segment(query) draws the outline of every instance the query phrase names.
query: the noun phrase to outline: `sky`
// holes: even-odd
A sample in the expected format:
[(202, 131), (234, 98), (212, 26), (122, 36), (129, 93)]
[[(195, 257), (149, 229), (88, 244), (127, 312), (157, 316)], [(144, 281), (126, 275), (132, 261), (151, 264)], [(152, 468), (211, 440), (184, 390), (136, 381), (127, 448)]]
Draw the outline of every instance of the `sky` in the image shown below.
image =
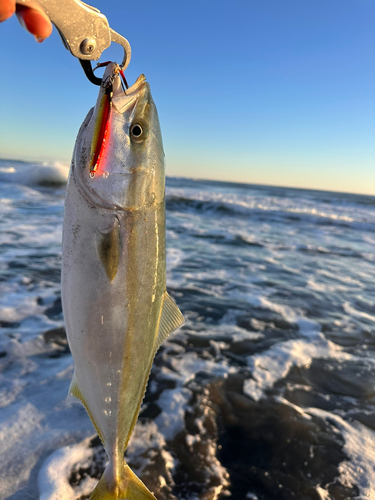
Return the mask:
[[(132, 59), (126, 73), (130, 86), (142, 72), (148, 78), (160, 118), (166, 156), (167, 175), (370, 194), (375, 195), (375, 6), (374, 0), (172, 0), (145, 0), (138, 2), (119, 0), (94, 0), (92, 4), (105, 14), (111, 27), (129, 40), (132, 47)], [(78, 62), (63, 46), (55, 28), (51, 37), (39, 45), (13, 18), (0, 25), (0, 158), (69, 162), (79, 126), (96, 100), (98, 89), (87, 80)], [(122, 59), (122, 48), (114, 44), (101, 56), (104, 61)]]

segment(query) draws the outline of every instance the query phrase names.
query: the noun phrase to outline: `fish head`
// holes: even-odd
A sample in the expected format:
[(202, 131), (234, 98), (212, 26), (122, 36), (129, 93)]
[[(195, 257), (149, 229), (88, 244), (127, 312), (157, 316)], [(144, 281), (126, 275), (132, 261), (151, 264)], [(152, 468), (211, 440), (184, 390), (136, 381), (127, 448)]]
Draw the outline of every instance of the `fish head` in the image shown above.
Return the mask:
[(152, 98), (149, 85), (142, 74), (133, 85), (125, 91), (122, 90), (118, 66), (111, 62), (107, 67), (103, 77), (96, 106), (89, 113), (82, 125), (77, 138), (73, 160), (73, 175), (94, 204), (108, 208), (131, 211), (163, 202), (165, 187), (164, 152), (157, 110)]

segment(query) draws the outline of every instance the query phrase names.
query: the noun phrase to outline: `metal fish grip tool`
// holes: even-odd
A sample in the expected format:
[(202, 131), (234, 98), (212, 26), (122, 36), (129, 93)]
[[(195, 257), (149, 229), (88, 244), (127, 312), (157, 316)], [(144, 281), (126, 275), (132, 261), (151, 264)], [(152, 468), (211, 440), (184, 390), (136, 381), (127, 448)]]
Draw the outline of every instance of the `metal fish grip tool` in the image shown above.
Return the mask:
[(42, 11), (47, 15), (58, 31), (66, 48), (69, 50), (74, 57), (78, 58), (88, 79), (94, 84), (101, 85), (101, 79), (95, 76), (92, 69), (91, 62), (99, 59), (103, 51), (107, 48), (114, 42), (122, 46), (124, 51), (124, 56), (120, 66), (120, 70), (125, 70), (130, 62), (131, 54), (131, 48), (129, 42), (121, 35), (109, 27), (108, 19), (97, 9), (79, 0), (17, 0), (17, 4), (33, 8), (37, 10)]

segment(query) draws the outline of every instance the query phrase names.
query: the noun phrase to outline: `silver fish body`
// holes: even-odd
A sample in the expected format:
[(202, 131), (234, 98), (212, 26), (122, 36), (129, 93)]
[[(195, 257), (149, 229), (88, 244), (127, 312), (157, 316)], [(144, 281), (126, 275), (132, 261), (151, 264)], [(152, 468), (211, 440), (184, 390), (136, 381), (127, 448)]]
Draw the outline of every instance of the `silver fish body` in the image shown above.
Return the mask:
[[(75, 372), (70, 391), (72, 395), (82, 401), (103, 443), (109, 458), (109, 464), (90, 499), (155, 498), (124, 462), (124, 452), (137, 419), (155, 353), (166, 336), (183, 324), (183, 317), (166, 290), (165, 235), (165, 188), (164, 155), (157, 112), (149, 88), (143, 76), (125, 93), (121, 90), (115, 64), (107, 66), (96, 107), (89, 112), (78, 134), (67, 189), (63, 233), (62, 300), (67, 334), (75, 364)], [(110, 99), (109, 117), (107, 112)]]

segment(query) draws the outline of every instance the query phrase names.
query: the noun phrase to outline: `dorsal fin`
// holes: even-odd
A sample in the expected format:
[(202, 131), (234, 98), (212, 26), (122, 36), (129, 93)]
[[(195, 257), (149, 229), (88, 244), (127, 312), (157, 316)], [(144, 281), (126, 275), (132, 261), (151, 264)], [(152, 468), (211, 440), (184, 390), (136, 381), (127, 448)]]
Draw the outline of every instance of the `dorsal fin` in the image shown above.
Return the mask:
[(177, 306), (174, 301), (166, 291), (164, 294), (162, 309), (159, 326), (158, 335), (156, 341), (155, 348), (157, 350), (165, 339), (172, 333), (182, 326), (185, 322), (184, 318), (182, 314)]

